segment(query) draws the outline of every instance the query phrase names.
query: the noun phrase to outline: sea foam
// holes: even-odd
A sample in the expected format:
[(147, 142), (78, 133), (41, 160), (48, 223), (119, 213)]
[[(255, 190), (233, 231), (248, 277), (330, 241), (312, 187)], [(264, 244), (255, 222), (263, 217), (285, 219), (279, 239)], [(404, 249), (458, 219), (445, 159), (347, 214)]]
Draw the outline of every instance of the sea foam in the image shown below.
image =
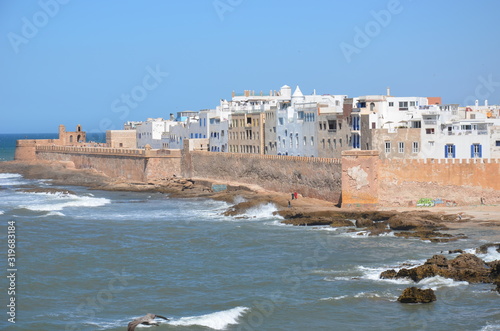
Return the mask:
[(496, 247), (489, 247), (486, 254), (475, 254), (484, 261), (487, 262), (491, 262), (496, 260), (500, 260), (500, 254), (497, 250)]
[(1, 173), (0, 176), (0, 186), (12, 186), (19, 185), (24, 183), (23, 180), (24, 179), (22, 175), (13, 173)]
[(243, 214), (244, 217), (258, 219), (280, 218), (281, 219), (282, 217), (278, 215), (273, 215), (274, 212), (278, 211), (278, 209), (275, 204), (271, 203), (266, 203), (268, 204), (264, 204), (250, 208)]
[(246, 307), (236, 307), (228, 310), (221, 311), (199, 316), (183, 317), (177, 320), (172, 320), (167, 324), (178, 326), (192, 326), (196, 325), (203, 326), (213, 329), (218, 330), (223, 330), (229, 325), (238, 324), (238, 320), (243, 314), (250, 309)]
[(60, 211), (68, 207), (98, 207), (103, 206), (112, 202), (106, 198), (98, 198), (86, 196), (78, 196), (70, 194), (62, 193), (30, 193), (42, 197), (42, 198), (32, 204), (19, 206), (20, 208), (24, 208), (35, 211)]

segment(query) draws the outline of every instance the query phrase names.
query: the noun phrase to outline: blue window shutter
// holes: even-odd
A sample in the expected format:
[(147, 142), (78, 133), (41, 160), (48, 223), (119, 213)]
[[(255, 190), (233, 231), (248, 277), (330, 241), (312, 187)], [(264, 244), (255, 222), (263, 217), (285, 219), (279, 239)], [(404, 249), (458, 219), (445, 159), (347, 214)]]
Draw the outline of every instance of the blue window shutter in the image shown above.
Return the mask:
[(448, 158), (448, 145), (446, 145), (444, 146), (445, 152), (445, 158)]
[(479, 157), (482, 158), (482, 145), (478, 145), (479, 149)]
[(456, 146), (454, 145), (452, 145), (452, 157), (455, 158), (456, 156)]
[(471, 158), (474, 158), (474, 145), (471, 145)]

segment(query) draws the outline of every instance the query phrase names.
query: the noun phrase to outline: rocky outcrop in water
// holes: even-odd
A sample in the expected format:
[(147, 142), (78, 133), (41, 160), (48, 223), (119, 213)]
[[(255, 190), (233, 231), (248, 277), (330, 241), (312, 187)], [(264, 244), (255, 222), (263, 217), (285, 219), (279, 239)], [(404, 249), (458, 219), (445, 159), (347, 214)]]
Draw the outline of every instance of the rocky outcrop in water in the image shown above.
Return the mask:
[(500, 253), (500, 243), (490, 243), (482, 245), (476, 249), (476, 253), (480, 254), (484, 254), (488, 253), (489, 248), (493, 248), (492, 247), (499, 253)]
[(383, 234), (394, 230), (396, 236), (407, 238), (416, 238), (433, 242), (446, 242), (466, 238), (466, 235), (454, 235), (438, 232), (438, 230), (445, 230), (444, 222), (456, 219), (456, 214), (451, 214), (435, 213), (424, 211), (401, 212), (391, 211), (325, 211), (306, 212), (298, 210), (282, 210), (278, 213), (286, 219), (282, 223), (300, 226), (310, 226), (355, 227), (367, 231), (370, 236)]
[(452, 279), (458, 281), (466, 281), (470, 283), (490, 283), (494, 280), (491, 274), (491, 269), (483, 260), (472, 254), (464, 253), (449, 261), (444, 255), (436, 255), (429, 259), (422, 265), (410, 269), (402, 268), (398, 272), (391, 270), (381, 273), (380, 278), (391, 279), (409, 278), (415, 282), (418, 282), (425, 278), (439, 276)]
[(428, 303), (436, 301), (436, 295), (432, 289), (420, 289), (416, 287), (409, 287), (411, 288), (406, 288), (397, 300), (398, 302), (405, 303)]
[[(500, 260), (490, 262), (486, 262), (475, 255), (467, 253), (463, 253), (452, 259), (448, 259), (443, 255), (435, 255), (426, 261), (423, 265), (410, 268), (402, 268), (398, 271), (392, 269), (382, 272), (379, 277), (382, 279), (398, 279), (405, 278), (410, 279), (417, 283), (426, 278), (437, 276), (452, 279), (456, 281), (466, 281), (470, 283), (492, 283), (496, 285), (496, 291), (500, 291)], [(498, 244), (488, 244), (480, 247), (477, 251), (487, 252), (489, 247), (497, 247)]]

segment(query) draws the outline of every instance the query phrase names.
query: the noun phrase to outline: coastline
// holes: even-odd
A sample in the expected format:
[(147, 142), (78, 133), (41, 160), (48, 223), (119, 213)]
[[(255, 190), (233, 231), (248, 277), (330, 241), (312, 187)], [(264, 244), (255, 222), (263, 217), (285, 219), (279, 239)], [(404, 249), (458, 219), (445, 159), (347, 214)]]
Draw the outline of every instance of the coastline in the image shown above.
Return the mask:
[[(56, 185), (84, 186), (93, 189), (113, 191), (158, 192), (168, 194), (173, 197), (184, 198), (204, 198), (224, 201), (234, 205), (227, 211), (228, 215), (236, 215), (244, 213), (246, 209), (267, 203), (273, 203), (278, 209), (278, 213), (286, 219), (301, 218), (320, 218), (326, 215), (335, 216), (360, 213), (365, 216), (369, 214), (383, 213), (411, 215), (441, 215), (439, 225), (447, 229), (454, 230), (475, 228), (479, 226), (489, 228), (500, 233), (500, 205), (486, 205), (443, 207), (420, 207), (380, 206), (370, 211), (354, 208), (340, 208), (332, 202), (312, 198), (304, 197), (299, 194), (298, 199), (291, 200), (291, 194), (266, 190), (259, 186), (242, 183), (194, 178), (188, 178), (174, 177), (151, 181), (147, 183), (131, 181), (123, 178), (112, 178), (92, 169), (75, 169), (71, 162), (29, 161), (1, 161), (0, 166), (0, 173), (18, 173), (29, 179), (49, 179)], [(212, 184), (225, 184), (227, 189), (220, 192), (213, 192)], [(240, 203), (235, 203), (235, 197), (243, 198), (246, 202)]]

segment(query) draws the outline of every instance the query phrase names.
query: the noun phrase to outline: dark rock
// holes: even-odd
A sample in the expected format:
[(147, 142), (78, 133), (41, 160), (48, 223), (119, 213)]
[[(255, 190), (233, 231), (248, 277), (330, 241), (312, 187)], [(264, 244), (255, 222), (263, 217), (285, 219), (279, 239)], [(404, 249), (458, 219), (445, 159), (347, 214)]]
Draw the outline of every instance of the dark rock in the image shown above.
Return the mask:
[(365, 218), (360, 218), (356, 220), (356, 227), (359, 228), (371, 227), (373, 224), (374, 223), (373, 220)]
[(442, 268), (447, 268), (448, 266), (448, 261), (446, 257), (442, 255), (434, 255), (433, 257), (429, 259), (424, 263), (425, 265), (430, 264), (434, 264)]
[(404, 303), (428, 303), (436, 301), (436, 297), (432, 289), (427, 289), (423, 290), (416, 287), (409, 287), (411, 288), (406, 288), (398, 299), (399, 302)]
[(496, 282), (500, 283), (500, 260), (495, 260), (497, 261), (494, 261), (486, 263), (486, 265), (490, 267), (490, 278), (494, 281), (492, 282)]
[(460, 254), (464, 253), (464, 251), (460, 249), (455, 249), (457, 250), (452, 250), (448, 251), (448, 254), (454, 254), (458, 253)]
[(70, 190), (65, 189), (53, 188), (47, 187), (45, 188), (40, 188), (24, 189), (20, 190), (21, 192), (30, 193), (41, 193), (58, 194), (56, 193), (65, 194), (76, 195), (76, 193)]
[[(416, 282), (429, 277), (439, 276), (453, 279), (459, 281), (466, 281), (470, 283), (491, 283), (497, 279), (498, 265), (495, 263), (486, 264), (479, 258), (471, 254), (461, 254), (454, 259), (448, 260), (442, 255), (436, 255), (429, 259), (422, 265), (409, 269), (403, 268), (393, 277), (397, 279), (404, 278), (409, 278)], [(387, 274), (392, 275), (392, 273)]]
[(394, 269), (390, 269), (392, 270), (388, 270), (381, 273), (380, 276), (381, 279), (394, 279), (396, 277), (397, 273)]
[(495, 247), (497, 252), (499, 252), (500, 254), (500, 243), (489, 243), (487, 244), (482, 245), (478, 248), (476, 248), (476, 253), (479, 254), (484, 254), (488, 253), (488, 249), (491, 247)]
[(400, 230), (405, 231), (409, 230), (426, 229), (431, 230), (429, 229), (434, 229), (443, 228), (438, 223), (425, 219), (415, 215), (404, 214), (394, 215), (394, 216), (390, 218), (388, 222), (391, 229), (396, 230)]
[(343, 219), (334, 219), (336, 220), (332, 220), (330, 224), (331, 227), (350, 227), (354, 226), (353, 222), (349, 220)]
[(500, 295), (500, 281), (495, 283), (496, 287), (494, 290), (496, 290)]

